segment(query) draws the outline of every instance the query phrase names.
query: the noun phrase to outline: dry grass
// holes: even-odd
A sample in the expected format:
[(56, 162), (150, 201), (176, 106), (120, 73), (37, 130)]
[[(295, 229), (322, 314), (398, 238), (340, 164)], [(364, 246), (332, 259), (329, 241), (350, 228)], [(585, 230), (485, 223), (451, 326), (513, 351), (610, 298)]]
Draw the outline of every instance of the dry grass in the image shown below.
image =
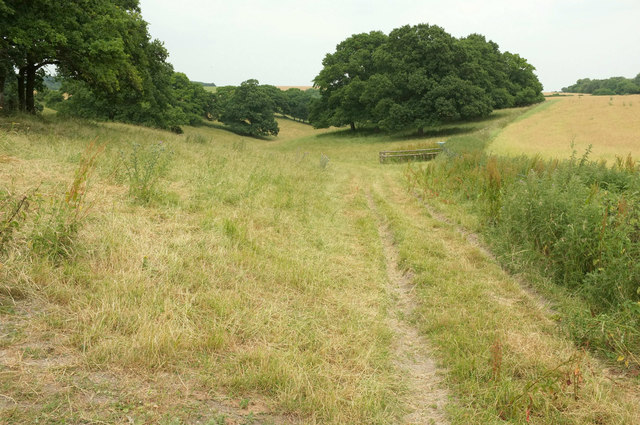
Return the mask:
[(523, 154), (532, 155), (538, 154), (550, 158), (568, 158), (572, 152), (570, 145), (573, 141), (578, 154), (583, 153), (589, 145), (593, 145), (592, 158), (597, 159), (615, 160), (616, 156), (626, 156), (630, 153), (635, 157), (640, 155), (640, 94), (627, 96), (579, 96), (563, 97), (546, 102), (554, 102), (540, 111), (510, 125), (498, 136), (488, 149), (498, 154), (515, 155)]
[[(38, 423), (279, 424), (398, 424), (412, 402), (403, 371), (394, 366), (393, 330), (388, 324), (393, 305), (376, 218), (367, 205), (366, 193), (373, 189), (379, 210), (387, 216), (400, 252), (401, 266), (415, 271), (417, 313), (408, 321), (437, 347), (438, 360), (453, 369), (446, 378), (454, 398), (448, 411), (454, 423), (497, 423), (499, 413), (483, 388), (490, 373), (489, 351), (498, 336), (504, 350), (500, 389), (518, 389), (577, 352), (558, 332), (554, 323), (530, 303), (514, 281), (446, 225), (433, 220), (403, 191), (403, 165), (378, 165), (377, 151), (442, 139), (442, 133), (423, 139), (341, 132), (319, 132), (304, 124), (281, 119), (281, 136), (266, 140), (244, 138), (215, 127), (187, 128), (184, 136), (120, 124), (100, 124), (48, 117), (44, 120), (25, 118), (12, 132), (0, 131), (0, 166), (0, 188), (17, 195), (37, 186), (44, 201), (63, 196), (87, 144), (95, 140), (105, 146), (88, 190), (89, 215), (77, 236), (74, 257), (59, 263), (30, 252), (30, 215), (17, 233), (12, 249), (0, 259), (0, 423)], [(553, 418), (535, 417), (536, 423), (589, 423), (590, 418), (638, 418), (626, 400), (627, 388), (609, 386), (600, 365), (586, 356), (577, 360), (586, 377), (579, 404), (563, 397), (567, 404), (559, 407), (551, 395), (540, 395), (536, 414), (556, 407)], [(119, 150), (128, 150), (133, 142), (146, 146), (162, 140), (173, 152), (170, 168), (153, 200), (141, 206), (129, 197), (119, 164)], [(485, 128), (486, 123), (474, 123), (453, 133)], [(321, 154), (331, 160), (322, 167)]]
[[(1, 155), (17, 159), (1, 163), (0, 183), (15, 194), (37, 186), (45, 202), (63, 194), (87, 142), (97, 139), (106, 146), (89, 189), (90, 215), (77, 237), (77, 255), (61, 265), (29, 253), (29, 225), (22, 230), (16, 247), (0, 267), (0, 302), (2, 306), (0, 420), (14, 423), (93, 420), (126, 421), (128, 416), (147, 423), (187, 423), (212, 419), (216, 409), (207, 409), (206, 405), (236, 405), (245, 399), (283, 420), (307, 423), (392, 423), (402, 409), (397, 399), (399, 377), (389, 358), (390, 331), (384, 325), (386, 298), (384, 264), (380, 256), (375, 225), (362, 196), (353, 197), (340, 176), (321, 169), (313, 157), (273, 151), (274, 142), (243, 138), (216, 128), (189, 129), (184, 136), (118, 124), (89, 125), (73, 121), (45, 123), (33, 119), (26, 130), (0, 134)], [(134, 141), (144, 146), (162, 140), (174, 153), (170, 169), (156, 198), (142, 206), (129, 198), (118, 168), (118, 152)], [(284, 120), (283, 130), (307, 136), (313, 128)], [(186, 388), (201, 395), (201, 400), (187, 402), (180, 394)], [(187, 136), (198, 132), (206, 141), (193, 144)], [(152, 385), (155, 396), (145, 396), (144, 385)], [(99, 406), (90, 406), (84, 398), (103, 400)], [(250, 418), (255, 408), (233, 414)], [(129, 376), (144, 374), (153, 385)], [(116, 382), (99, 378), (106, 371)], [(163, 380), (184, 385), (163, 385)], [(24, 361), (27, 354), (38, 361)]]

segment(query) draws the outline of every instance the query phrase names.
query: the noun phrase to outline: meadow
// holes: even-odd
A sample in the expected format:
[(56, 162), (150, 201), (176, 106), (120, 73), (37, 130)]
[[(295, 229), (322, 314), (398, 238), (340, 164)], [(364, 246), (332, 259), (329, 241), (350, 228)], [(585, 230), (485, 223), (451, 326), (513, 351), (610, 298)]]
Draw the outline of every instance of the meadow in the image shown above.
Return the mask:
[[(433, 129), (423, 137), (317, 129), (281, 118), (279, 137), (260, 140), (238, 136), (214, 125), (186, 127), (183, 135), (121, 124), (65, 119), (50, 114), (37, 118), (22, 116), (0, 120), (0, 230), (0, 423), (267, 424), (411, 424), (417, 411), (423, 423), (484, 424), (497, 423), (580, 424), (629, 424), (640, 416), (636, 377), (611, 369), (611, 365), (575, 344), (559, 324), (559, 315), (530, 286), (511, 276), (469, 231), (479, 229), (479, 218), (443, 198), (419, 199), (407, 184), (413, 164), (378, 165), (378, 151), (425, 145), (447, 139), (460, 144), (492, 139), (528, 110), (516, 109), (498, 112), (487, 120)], [(434, 360), (435, 374), (427, 384), (413, 381), (414, 359), (403, 357), (412, 350)], [(397, 269), (410, 291), (394, 291)], [(420, 338), (409, 342), (403, 339), (401, 328), (412, 329)]]
[(568, 158), (572, 152), (572, 144), (577, 151), (584, 152), (588, 146), (592, 146), (591, 159), (605, 159), (611, 164), (617, 156), (625, 156), (630, 153), (635, 157), (640, 157), (640, 95), (608, 96), (572, 95), (574, 96), (550, 97), (546, 102), (537, 107), (541, 110), (532, 112), (507, 128), (491, 143), (488, 150), (497, 154), (516, 156), (524, 153), (531, 156), (538, 154), (545, 158)]

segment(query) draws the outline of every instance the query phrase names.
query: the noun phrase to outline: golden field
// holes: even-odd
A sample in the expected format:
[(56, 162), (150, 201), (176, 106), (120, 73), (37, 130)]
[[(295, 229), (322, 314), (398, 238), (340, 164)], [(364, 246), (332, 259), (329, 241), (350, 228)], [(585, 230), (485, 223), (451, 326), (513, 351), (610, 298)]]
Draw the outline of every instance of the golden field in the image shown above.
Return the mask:
[(503, 130), (489, 146), (489, 150), (497, 154), (512, 155), (526, 154), (531, 155), (539, 154), (544, 157), (567, 158), (572, 154), (572, 141), (579, 156), (584, 152), (592, 144), (591, 159), (606, 159), (609, 163), (618, 156), (627, 156), (630, 152), (633, 157), (640, 157), (640, 95), (616, 96), (584, 96), (561, 97), (546, 101)]

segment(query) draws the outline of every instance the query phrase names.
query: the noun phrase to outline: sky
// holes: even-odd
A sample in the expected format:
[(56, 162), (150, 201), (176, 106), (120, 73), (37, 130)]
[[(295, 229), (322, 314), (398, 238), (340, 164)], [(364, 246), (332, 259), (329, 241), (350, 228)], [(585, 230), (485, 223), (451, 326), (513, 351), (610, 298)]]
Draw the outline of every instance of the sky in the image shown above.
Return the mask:
[(322, 60), (326, 54), (334, 52), (337, 44), (354, 34), (378, 30), (387, 33), (400, 26), (424, 23), (441, 26), (456, 38), (478, 33), (497, 43), (501, 50), (519, 54), (534, 66), (545, 91), (555, 91), (574, 83), (580, 78), (635, 77), (640, 71), (640, 0), (324, 0), (320, 1), (292, 0), (141, 0), (142, 17), (148, 22), (151, 36), (164, 42), (176, 71), (183, 72), (192, 80), (225, 85), (237, 85), (252, 77), (264, 84), (283, 86), (309, 86), (322, 67)]

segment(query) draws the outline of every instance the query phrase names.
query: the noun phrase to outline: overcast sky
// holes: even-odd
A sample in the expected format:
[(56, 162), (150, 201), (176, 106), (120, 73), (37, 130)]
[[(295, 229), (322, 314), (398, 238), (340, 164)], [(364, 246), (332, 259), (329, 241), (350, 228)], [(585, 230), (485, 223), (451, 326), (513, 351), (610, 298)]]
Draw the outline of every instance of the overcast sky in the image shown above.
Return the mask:
[(142, 16), (150, 25), (150, 35), (163, 41), (170, 54), (169, 60), (177, 71), (186, 73), (190, 79), (222, 85), (236, 85), (250, 78), (257, 78), (262, 84), (285, 85), (309, 85), (322, 67), (321, 62), (325, 54), (334, 52), (337, 44), (353, 34), (380, 30), (388, 34), (392, 29), (408, 24), (428, 23), (440, 26), (457, 38), (478, 32), (498, 44), (501, 50), (520, 54), (536, 67), (538, 76), (546, 91), (559, 90), (581, 78), (633, 77), (640, 72), (640, 0), (324, 0), (320, 1), (290, 0), (141, 0)]

